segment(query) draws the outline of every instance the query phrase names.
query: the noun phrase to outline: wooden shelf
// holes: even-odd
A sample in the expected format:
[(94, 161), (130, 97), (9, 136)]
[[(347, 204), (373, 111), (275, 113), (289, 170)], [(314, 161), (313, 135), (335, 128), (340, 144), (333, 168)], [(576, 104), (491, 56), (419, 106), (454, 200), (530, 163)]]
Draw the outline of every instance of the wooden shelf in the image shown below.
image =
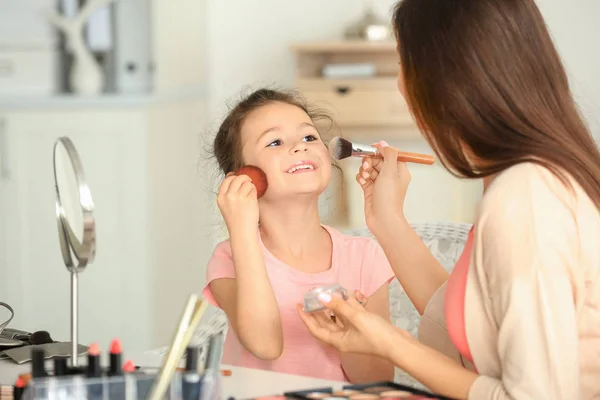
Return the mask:
[[(309, 102), (330, 112), (337, 126), (347, 128), (362, 128), (368, 131), (378, 128), (387, 128), (413, 126), (413, 122), (405, 102), (397, 88), (397, 78), (398, 68), (395, 42), (375, 42), (374, 41), (330, 41), (295, 44), (291, 47), (296, 53), (296, 86)], [(370, 64), (374, 66), (373, 76), (343, 78), (337, 79), (323, 76), (323, 67), (333, 64)]]
[[(367, 143), (387, 137), (401, 135), (414, 137), (417, 130), (406, 103), (397, 88), (398, 58), (396, 43), (392, 41), (379, 42), (342, 40), (293, 44), (290, 49), (294, 52), (296, 63), (296, 72), (295, 83), (299, 91), (311, 105), (324, 109), (332, 117), (334, 125), (330, 127), (325, 124), (319, 127), (325, 140), (338, 135), (354, 140), (358, 138)], [(331, 224), (342, 227), (349, 223), (353, 213), (350, 209), (355, 200), (351, 201), (337, 177), (327, 190), (328, 203), (333, 204), (327, 207), (332, 209)], [(333, 64), (368, 64), (373, 67), (368, 68), (369, 76), (362, 77), (357, 75), (337, 79), (323, 76), (324, 67)], [(354, 181), (355, 169), (349, 172), (345, 170), (342, 180), (348, 183)]]
[(395, 41), (383, 41), (379, 42), (371, 41), (349, 40), (341, 40), (339, 41), (311, 42), (291, 45), (291, 50), (297, 53), (361, 53), (384, 52), (397, 52), (397, 46)]
[[(388, 90), (397, 91), (397, 77), (381, 76), (374, 77), (345, 79), (317, 78), (298, 78), (296, 84), (302, 91), (327, 88), (346, 87), (351, 87), (355, 89), (378, 90)], [(400, 96), (400, 93), (396, 93)]]
[(191, 85), (188, 87), (177, 90), (165, 91), (161, 93), (135, 94), (103, 94), (95, 96), (81, 96), (70, 94), (60, 94), (45, 96), (0, 96), (0, 110), (52, 109), (103, 108), (112, 109), (144, 107), (174, 102), (202, 99), (206, 97), (206, 87), (203, 85)]

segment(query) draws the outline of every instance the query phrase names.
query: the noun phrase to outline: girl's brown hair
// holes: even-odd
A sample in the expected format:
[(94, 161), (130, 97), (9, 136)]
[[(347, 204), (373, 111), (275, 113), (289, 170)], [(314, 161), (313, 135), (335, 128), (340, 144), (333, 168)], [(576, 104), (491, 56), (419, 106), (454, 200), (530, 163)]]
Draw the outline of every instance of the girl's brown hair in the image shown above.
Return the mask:
[(530, 161), (548, 168), (568, 186), (570, 175), (584, 190), (600, 210), (600, 153), (574, 102), (565, 70), (540, 12), (533, 0), (403, 0), (396, 5), (393, 17), (408, 104), (426, 138), (446, 168), (459, 177), (476, 178), (492, 175), (519, 163)]
[(212, 148), (212, 152), (221, 170), (225, 174), (234, 171), (244, 166), (242, 155), (241, 128), (247, 116), (254, 111), (268, 104), (279, 102), (295, 106), (303, 110), (311, 119), (315, 124), (324, 120), (332, 123), (330, 116), (322, 110), (309, 106), (300, 95), (292, 91), (266, 89), (264, 88), (255, 91), (245, 97), (234, 106), (223, 121), (215, 137)]

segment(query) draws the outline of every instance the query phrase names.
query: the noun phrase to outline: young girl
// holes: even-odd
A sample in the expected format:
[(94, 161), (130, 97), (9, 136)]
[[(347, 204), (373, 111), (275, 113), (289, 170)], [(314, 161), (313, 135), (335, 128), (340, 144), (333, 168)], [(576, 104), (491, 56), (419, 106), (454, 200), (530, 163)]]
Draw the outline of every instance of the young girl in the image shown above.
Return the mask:
[[(351, 293), (367, 297), (367, 308), (389, 321), (388, 285), (394, 275), (384, 253), (375, 241), (369, 238), (349, 237), (330, 227), (321, 225), (318, 210), (318, 197), (326, 189), (331, 177), (331, 161), (326, 147), (316, 127), (316, 121), (324, 116), (310, 110), (292, 95), (262, 88), (242, 100), (229, 114), (220, 127), (214, 142), (214, 153), (221, 169), (226, 176), (220, 187), (217, 202), (229, 232), (229, 239), (217, 246), (207, 266), (207, 284), (203, 291), (204, 299), (226, 311), (231, 328), (226, 339), (223, 362), (227, 364), (340, 381), (362, 382), (393, 379), (393, 366), (380, 358), (354, 354), (343, 354), (313, 337), (299, 318), (297, 307), (306, 292), (320, 285), (339, 283)], [(247, 175), (234, 176), (232, 172), (245, 165), (254, 165), (262, 169), (267, 176), (268, 188), (264, 196), (257, 200), (257, 190)]]

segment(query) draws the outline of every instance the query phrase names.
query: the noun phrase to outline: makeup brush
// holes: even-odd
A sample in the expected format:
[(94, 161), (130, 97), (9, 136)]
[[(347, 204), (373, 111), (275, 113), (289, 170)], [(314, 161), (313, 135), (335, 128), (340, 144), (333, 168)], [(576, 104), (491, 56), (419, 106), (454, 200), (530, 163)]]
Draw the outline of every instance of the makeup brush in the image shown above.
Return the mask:
[(148, 400), (158, 400), (163, 398), (171, 381), (181, 359), (207, 307), (207, 303), (202, 300), (196, 295), (192, 294), (189, 298), (170, 346), (169, 351), (163, 362), (163, 364), (157, 377), (153, 384)]
[[(332, 158), (336, 160), (341, 160), (350, 157), (360, 157), (371, 156), (382, 157), (379, 151), (375, 147), (362, 145), (351, 142), (341, 137), (335, 136), (329, 143), (329, 152)], [(433, 156), (424, 154), (405, 152), (399, 151), (398, 157), (398, 161), (405, 162), (409, 162), (428, 165), (434, 164), (435, 160)]]
[(252, 182), (255, 186), (257, 191), (257, 198), (262, 197), (266, 191), (268, 186), (266, 174), (259, 168), (252, 165), (248, 165), (241, 168), (234, 172), (235, 175), (246, 175), (250, 177)]

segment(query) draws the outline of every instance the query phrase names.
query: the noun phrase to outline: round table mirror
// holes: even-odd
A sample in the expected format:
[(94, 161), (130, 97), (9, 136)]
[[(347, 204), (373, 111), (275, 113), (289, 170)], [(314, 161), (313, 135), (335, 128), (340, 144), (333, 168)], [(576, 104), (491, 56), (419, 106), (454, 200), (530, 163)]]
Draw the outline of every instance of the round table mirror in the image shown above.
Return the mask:
[(94, 206), (90, 190), (87, 184), (79, 155), (72, 141), (67, 137), (61, 137), (55, 142), (53, 154), (54, 173), (56, 193), (56, 213), (60, 248), (64, 263), (71, 274), (71, 333), (72, 365), (77, 367), (78, 361), (78, 274), (84, 270), (94, 259), (96, 247), (95, 230), (95, 222), (93, 214)]

